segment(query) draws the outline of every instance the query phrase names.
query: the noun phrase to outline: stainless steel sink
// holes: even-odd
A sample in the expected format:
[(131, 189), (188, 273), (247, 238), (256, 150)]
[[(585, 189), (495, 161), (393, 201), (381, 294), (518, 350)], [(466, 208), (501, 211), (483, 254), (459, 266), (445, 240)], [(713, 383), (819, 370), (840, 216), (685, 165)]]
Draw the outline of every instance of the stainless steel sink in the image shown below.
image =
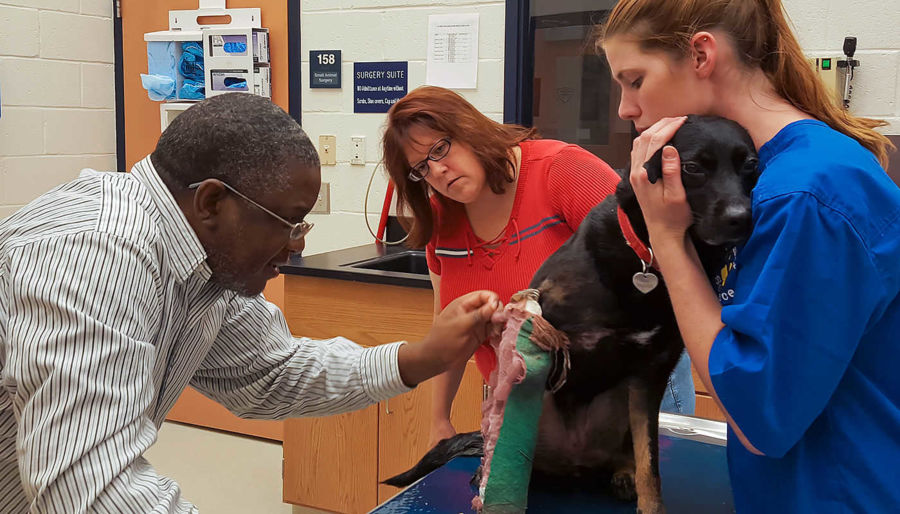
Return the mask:
[(410, 250), (394, 253), (358, 262), (347, 264), (348, 267), (375, 270), (406, 273), (424, 275), (428, 275), (428, 270), (424, 251)]

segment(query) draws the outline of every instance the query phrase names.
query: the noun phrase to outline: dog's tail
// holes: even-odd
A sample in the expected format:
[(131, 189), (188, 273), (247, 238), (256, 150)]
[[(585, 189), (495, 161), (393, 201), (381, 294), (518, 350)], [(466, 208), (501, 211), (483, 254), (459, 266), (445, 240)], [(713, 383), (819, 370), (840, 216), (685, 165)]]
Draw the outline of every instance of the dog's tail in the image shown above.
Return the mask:
[(441, 441), (432, 449), (424, 455), (416, 465), (408, 471), (387, 479), (382, 483), (397, 487), (404, 487), (409, 485), (433, 471), (439, 468), (454, 458), (461, 456), (481, 456), (483, 452), (483, 440), (481, 432), (475, 432), (461, 433)]

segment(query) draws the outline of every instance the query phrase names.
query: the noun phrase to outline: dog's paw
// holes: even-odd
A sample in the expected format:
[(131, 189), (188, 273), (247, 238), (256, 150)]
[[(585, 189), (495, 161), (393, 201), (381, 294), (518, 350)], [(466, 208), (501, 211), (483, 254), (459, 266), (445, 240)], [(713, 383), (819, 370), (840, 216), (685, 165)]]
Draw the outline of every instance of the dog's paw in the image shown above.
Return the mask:
[(633, 501), (637, 498), (634, 477), (634, 473), (631, 471), (619, 471), (612, 476), (610, 483), (613, 495), (619, 500), (628, 502)]

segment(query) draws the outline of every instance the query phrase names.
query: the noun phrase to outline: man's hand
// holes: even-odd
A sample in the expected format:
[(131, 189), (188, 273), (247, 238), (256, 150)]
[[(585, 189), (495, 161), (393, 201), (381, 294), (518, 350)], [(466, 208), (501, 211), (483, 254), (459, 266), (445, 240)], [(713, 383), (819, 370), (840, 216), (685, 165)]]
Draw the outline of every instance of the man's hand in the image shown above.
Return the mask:
[(435, 318), (431, 328), (424, 340), (418, 343), (402, 345), (398, 352), (398, 365), (402, 381), (409, 386), (414, 386), (449, 369), (453, 364), (466, 361), (491, 333), (494, 324), (500, 322), (499, 315), (502, 311), (502, 305), (496, 293), (487, 291), (476, 291), (460, 297), (450, 303)]

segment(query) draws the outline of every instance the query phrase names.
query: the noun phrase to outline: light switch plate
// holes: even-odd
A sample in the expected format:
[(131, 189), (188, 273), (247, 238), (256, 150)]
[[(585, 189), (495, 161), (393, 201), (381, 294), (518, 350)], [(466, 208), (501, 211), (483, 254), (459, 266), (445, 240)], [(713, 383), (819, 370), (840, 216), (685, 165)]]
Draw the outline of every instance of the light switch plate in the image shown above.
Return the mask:
[(310, 212), (312, 214), (330, 214), (330, 184), (324, 181), (321, 185), (319, 193), (316, 202)]
[(366, 150), (365, 136), (353, 136), (351, 139), (351, 157), (350, 161), (352, 165), (365, 165), (365, 148)]
[(332, 135), (319, 135), (319, 151), (320, 161), (322, 165), (336, 165), (336, 136)]

